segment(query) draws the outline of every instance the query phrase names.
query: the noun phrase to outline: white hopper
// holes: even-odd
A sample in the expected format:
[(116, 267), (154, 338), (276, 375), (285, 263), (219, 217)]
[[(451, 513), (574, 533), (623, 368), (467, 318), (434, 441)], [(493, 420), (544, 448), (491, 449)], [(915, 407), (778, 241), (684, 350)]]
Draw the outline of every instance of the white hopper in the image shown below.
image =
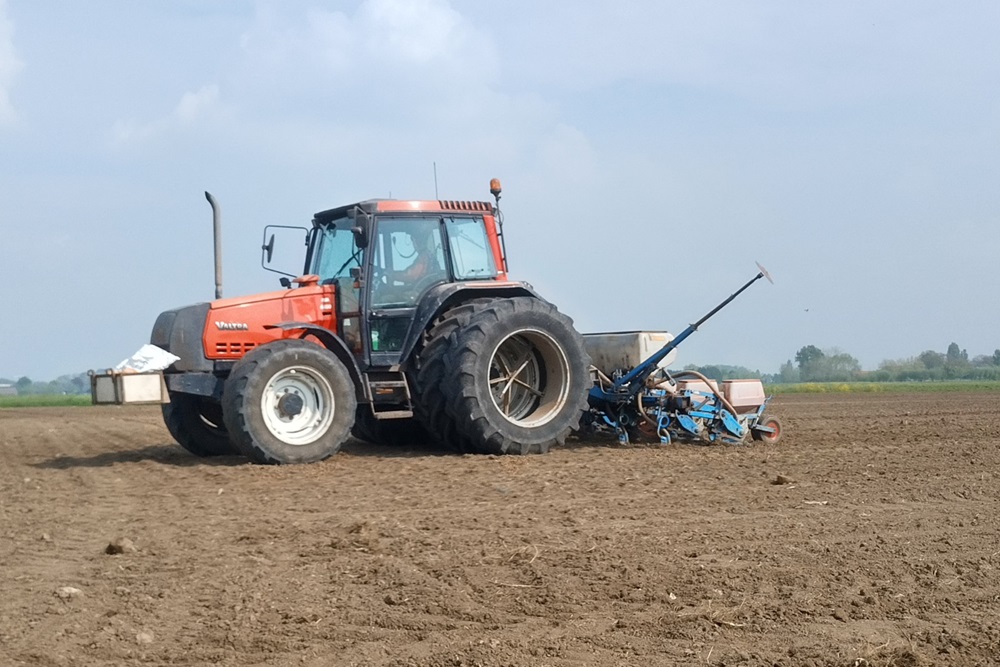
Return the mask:
[[(584, 345), (595, 367), (609, 377), (615, 370), (630, 370), (653, 355), (674, 338), (670, 332), (616, 332), (583, 334)], [(666, 368), (676, 360), (676, 350), (672, 350), (658, 365), (661, 368)]]

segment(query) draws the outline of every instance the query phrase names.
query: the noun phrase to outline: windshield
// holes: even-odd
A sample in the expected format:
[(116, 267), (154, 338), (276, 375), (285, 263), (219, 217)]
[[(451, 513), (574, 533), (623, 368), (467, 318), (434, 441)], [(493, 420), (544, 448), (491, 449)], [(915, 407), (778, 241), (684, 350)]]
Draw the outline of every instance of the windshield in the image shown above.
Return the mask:
[(351, 269), (360, 267), (363, 259), (362, 250), (356, 247), (354, 235), (351, 230), (351, 220), (343, 218), (321, 227), (316, 234), (309, 272), (320, 276), (321, 285), (332, 283), (339, 279), (349, 277)]

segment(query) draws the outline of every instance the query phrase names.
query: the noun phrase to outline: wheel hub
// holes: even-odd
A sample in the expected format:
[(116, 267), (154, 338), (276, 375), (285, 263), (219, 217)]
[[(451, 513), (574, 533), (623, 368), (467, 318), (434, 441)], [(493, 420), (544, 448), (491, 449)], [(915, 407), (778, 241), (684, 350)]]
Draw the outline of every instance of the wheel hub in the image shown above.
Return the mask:
[(490, 390), (494, 405), (505, 419), (524, 427), (537, 427), (547, 422), (560, 412), (567, 400), (569, 369), (565, 353), (556, 341), (546, 333), (531, 329), (525, 329), (513, 333), (500, 342), (490, 360)]
[(277, 402), (277, 410), (282, 417), (289, 418), (295, 417), (301, 413), (304, 406), (304, 402), (301, 396), (296, 393), (289, 392), (282, 395)]
[(274, 437), (289, 445), (308, 445), (327, 433), (337, 408), (332, 387), (327, 379), (313, 368), (301, 365), (280, 369), (267, 383), (261, 395), (261, 412), (266, 427)]

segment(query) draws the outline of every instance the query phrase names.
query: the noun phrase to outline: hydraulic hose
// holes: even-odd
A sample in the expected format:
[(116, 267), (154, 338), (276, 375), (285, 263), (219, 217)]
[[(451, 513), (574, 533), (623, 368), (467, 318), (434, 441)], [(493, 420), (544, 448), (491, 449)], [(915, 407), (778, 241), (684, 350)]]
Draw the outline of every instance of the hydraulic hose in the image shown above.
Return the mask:
[(711, 392), (719, 399), (722, 404), (732, 415), (736, 416), (736, 411), (733, 407), (720, 391), (715, 388), (707, 377), (696, 371), (690, 370), (686, 370), (672, 375), (675, 377), (691, 376), (705, 382)]

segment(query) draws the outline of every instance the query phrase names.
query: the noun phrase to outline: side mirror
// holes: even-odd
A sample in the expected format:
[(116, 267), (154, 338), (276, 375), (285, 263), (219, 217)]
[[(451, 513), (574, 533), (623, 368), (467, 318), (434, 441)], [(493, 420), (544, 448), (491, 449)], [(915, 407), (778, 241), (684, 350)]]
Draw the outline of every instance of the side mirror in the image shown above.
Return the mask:
[(369, 241), (369, 235), (372, 222), (371, 216), (363, 211), (359, 207), (348, 212), (348, 217), (353, 220), (355, 224), (351, 227), (351, 231), (354, 236), (355, 244), (359, 249), (367, 248)]
[(279, 283), (282, 287), (286, 288), (290, 288), (291, 286), (291, 279), (285, 276), (283, 276), (279, 279)]
[(264, 252), (265, 259), (265, 263), (271, 263), (273, 253), (275, 238), (274, 234), (272, 234), (266, 244), (262, 245), (262, 249)]
[(351, 230), (355, 238), (355, 244), (359, 249), (363, 249), (367, 248), (368, 242), (367, 234), (364, 228), (360, 227), (352, 227)]
[[(261, 261), (261, 266), (266, 270), (281, 274), (293, 278), (303, 273), (303, 262), (301, 252), (298, 247), (299, 240), (304, 238), (308, 246), (309, 230), (303, 227), (282, 225), (268, 225), (264, 228)], [(297, 274), (271, 266), (273, 261), (275, 265), (282, 267), (290, 267), (297, 266)], [(282, 236), (281, 242), (277, 243), (277, 236)]]

